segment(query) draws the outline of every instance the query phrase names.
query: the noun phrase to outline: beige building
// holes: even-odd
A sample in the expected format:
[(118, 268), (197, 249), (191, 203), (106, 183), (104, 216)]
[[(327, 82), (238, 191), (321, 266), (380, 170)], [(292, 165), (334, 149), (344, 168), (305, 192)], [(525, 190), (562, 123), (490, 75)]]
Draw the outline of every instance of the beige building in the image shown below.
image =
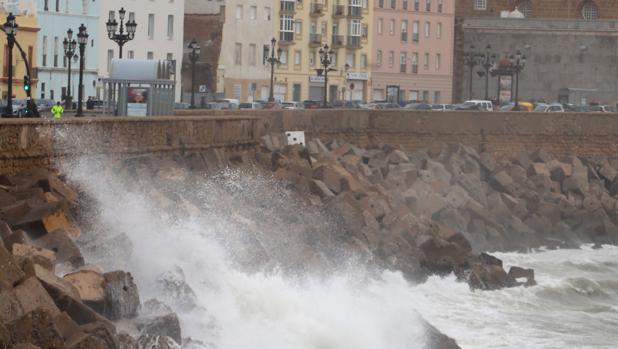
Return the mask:
[(217, 72), (217, 91), (219, 95), (244, 101), (250, 101), (268, 98), (270, 82), (270, 70), (265, 60), (266, 53), (270, 46), (270, 41), (273, 35), (272, 31), (273, 25), (273, 0), (225, 0), (225, 22), (223, 26), (223, 34), (221, 50)]
[(366, 0), (277, 0), (275, 9), (273, 25), (278, 43), (278, 47), (282, 49), (281, 62), (275, 73), (275, 99), (288, 101), (323, 100), (324, 82), (323, 77), (317, 75), (316, 69), (320, 68), (320, 56), (318, 51), (325, 43), (334, 49), (334, 62), (333, 66), (336, 70), (329, 73), (328, 92), (328, 100), (367, 100), (371, 96), (370, 75), (371, 39), (369, 33), (372, 9)]

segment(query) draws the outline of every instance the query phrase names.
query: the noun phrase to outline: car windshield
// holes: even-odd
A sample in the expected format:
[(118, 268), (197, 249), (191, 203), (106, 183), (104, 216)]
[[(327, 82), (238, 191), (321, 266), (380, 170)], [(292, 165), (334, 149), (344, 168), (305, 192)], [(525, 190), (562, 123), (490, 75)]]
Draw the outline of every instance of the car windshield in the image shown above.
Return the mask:
[(239, 103), (239, 108), (252, 108), (252, 104), (250, 103), (241, 103), (240, 105)]
[(465, 106), (472, 106), (477, 105), (477, 103), (469, 101), (467, 101), (462, 104)]
[(537, 105), (534, 110), (536, 112), (542, 112), (546, 110), (547, 106), (548, 105)]

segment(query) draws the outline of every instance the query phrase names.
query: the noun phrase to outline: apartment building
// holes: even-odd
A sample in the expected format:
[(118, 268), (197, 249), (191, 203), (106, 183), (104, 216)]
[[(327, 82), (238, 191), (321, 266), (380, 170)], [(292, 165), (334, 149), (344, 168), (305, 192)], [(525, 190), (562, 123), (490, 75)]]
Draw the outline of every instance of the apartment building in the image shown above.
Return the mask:
[(265, 60), (270, 47), (270, 41), (273, 36), (273, 7), (276, 2), (272, 0), (225, 0), (225, 22), (223, 26), (223, 37), (221, 43), (221, 49), (217, 71), (217, 95), (223, 95), (227, 98), (233, 98), (242, 101), (250, 101), (268, 98), (270, 83), (270, 69)]
[[(98, 64), (99, 78), (109, 77), (112, 59), (119, 58), (119, 48), (117, 44), (108, 38), (108, 34), (106, 30), (106, 23), (111, 15), (115, 16), (116, 21), (120, 22), (118, 11), (123, 7), (126, 12), (124, 22), (133, 17), (137, 23), (137, 27), (134, 40), (130, 41), (124, 45), (122, 58), (135, 59), (162, 60), (175, 61), (176, 91), (175, 101), (180, 102), (182, 78), (180, 73), (183, 55), (185, 49), (183, 41), (184, 15), (184, 0), (99, 0), (99, 30), (96, 40), (99, 58)], [(98, 98), (103, 98), (103, 85), (98, 81), (96, 88)]]
[(83, 81), (83, 92), (84, 100), (91, 96), (96, 96), (95, 88), (98, 78), (97, 68), (99, 59), (96, 45), (99, 29), (99, 5), (96, 0), (79, 2), (71, 1), (37, 0), (36, 4), (39, 22), (41, 30), (37, 34), (37, 39), (38, 91), (36, 98), (58, 100), (64, 99), (70, 90), (73, 100), (77, 102), (79, 78), (79, 48), (76, 47), (71, 66), (71, 76), (69, 82), (68, 71), (69, 63), (64, 51), (63, 42), (70, 28), (73, 32), (73, 40), (77, 41), (77, 36), (81, 23), (85, 26), (89, 35), (89, 39), (85, 49), (85, 65)]
[(368, 0), (276, 0), (273, 25), (281, 52), (281, 63), (277, 68), (275, 74), (275, 98), (279, 100), (301, 101), (309, 99), (322, 101), (324, 97), (324, 77), (317, 74), (316, 70), (321, 68), (319, 50), (326, 43), (332, 48), (334, 53), (332, 66), (335, 70), (329, 73), (328, 89), (327, 93), (329, 101), (340, 100), (358, 100), (367, 101), (370, 97), (370, 81), (371, 37), (369, 33), (373, 8), (368, 5)]
[[(8, 4), (0, 3), (0, 18), (5, 20), (10, 13), (14, 14), (16, 18), (15, 21), (19, 27), (15, 38), (23, 50), (28, 60), (32, 65), (32, 72), (36, 72), (36, 64), (35, 62), (37, 34), (39, 30), (39, 25), (35, 11), (26, 4), (16, 3)], [(23, 89), (23, 78), (27, 73), (26, 66), (19, 49), (16, 44), (12, 52), (12, 56), (13, 60), (11, 64), (13, 68), (12, 92), (13, 98), (22, 99), (26, 98), (26, 93)], [(0, 58), (0, 63), (2, 66), (2, 77), (0, 80), (0, 93), (2, 100), (6, 100), (8, 93), (8, 70), (9, 66), (7, 37), (3, 32), (0, 36), (0, 44), (4, 49), (4, 54)], [(36, 97), (36, 77), (32, 79), (32, 95)]]
[(372, 100), (407, 101), (422, 101), (430, 103), (450, 103), (452, 98), (454, 38), (454, 24), (455, 0), (375, 0), (374, 5), (374, 15), (371, 33), (374, 42), (372, 72)]

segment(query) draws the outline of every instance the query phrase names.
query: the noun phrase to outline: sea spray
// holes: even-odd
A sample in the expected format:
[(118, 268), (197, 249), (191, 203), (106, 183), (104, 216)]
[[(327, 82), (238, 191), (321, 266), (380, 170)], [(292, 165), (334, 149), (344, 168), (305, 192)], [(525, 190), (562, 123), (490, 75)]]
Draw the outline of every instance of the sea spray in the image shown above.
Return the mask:
[[(97, 166), (86, 160), (72, 164), (68, 169), (69, 178), (93, 198), (96, 205), (92, 207), (93, 229), (89, 234), (104, 242), (109, 235), (126, 234), (134, 247), (125, 267), (134, 274), (143, 299), (157, 298), (169, 303), (180, 316), (184, 336), (217, 348), (308, 348), (423, 348), (425, 341), (425, 326), (415, 310), (415, 299), (410, 296), (411, 285), (397, 272), (370, 272), (357, 262), (342, 263), (327, 273), (316, 273), (300, 268), (306, 257), (320, 259), (304, 247), (307, 238), (318, 250), (327, 259), (341, 251), (327, 243), (339, 234), (335, 223), (330, 227), (328, 218), (303, 208), (275, 183), (267, 178), (253, 177), (240, 177), (238, 172), (225, 172), (212, 180), (200, 179), (187, 188), (189, 175), (176, 173), (165, 188), (157, 187), (154, 180), (143, 175), (127, 177), (122, 171), (93, 171)], [(176, 208), (161, 209), (160, 204), (168, 204), (158, 197), (162, 191), (174, 198), (174, 205), (189, 203), (201, 209), (198, 217)], [(195, 296), (166, 294), (161, 287), (161, 278), (189, 286)], [(112, 267), (119, 262), (106, 251), (91, 249), (86, 258), (96, 260), (105, 267)], [(241, 251), (246, 249), (265, 253), (257, 260), (263, 267), (248, 271), (244, 267), (253, 252)], [(315, 236), (307, 236), (303, 227), (310, 226)]]

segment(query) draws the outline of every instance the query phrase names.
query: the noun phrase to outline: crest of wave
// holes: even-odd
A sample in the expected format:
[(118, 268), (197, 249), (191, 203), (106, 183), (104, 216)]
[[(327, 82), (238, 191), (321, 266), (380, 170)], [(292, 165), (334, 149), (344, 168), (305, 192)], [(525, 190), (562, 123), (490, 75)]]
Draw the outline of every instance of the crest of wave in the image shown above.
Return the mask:
[[(415, 311), (409, 285), (398, 272), (368, 272), (357, 259), (350, 260), (343, 248), (334, 246), (345, 235), (331, 218), (302, 204), (280, 184), (261, 174), (229, 169), (210, 177), (191, 173), (165, 162), (155, 164), (143, 159), (128, 164), (90, 158), (77, 160), (65, 166), (69, 181), (73, 181), (87, 197), (82, 214), (89, 223), (89, 241), (83, 241), (86, 258), (108, 269), (121, 268), (132, 272), (137, 282), (142, 300), (156, 298), (169, 304), (179, 314), (184, 336), (200, 341), (209, 347), (230, 349), (261, 348), (334, 348), (400, 349), (425, 347), (425, 325)], [(171, 294), (160, 286), (162, 275), (166, 281), (188, 287)], [(330, 260), (329, 272), (320, 272), (318, 268), (304, 268), (305, 264), (321, 265), (319, 260)]]

